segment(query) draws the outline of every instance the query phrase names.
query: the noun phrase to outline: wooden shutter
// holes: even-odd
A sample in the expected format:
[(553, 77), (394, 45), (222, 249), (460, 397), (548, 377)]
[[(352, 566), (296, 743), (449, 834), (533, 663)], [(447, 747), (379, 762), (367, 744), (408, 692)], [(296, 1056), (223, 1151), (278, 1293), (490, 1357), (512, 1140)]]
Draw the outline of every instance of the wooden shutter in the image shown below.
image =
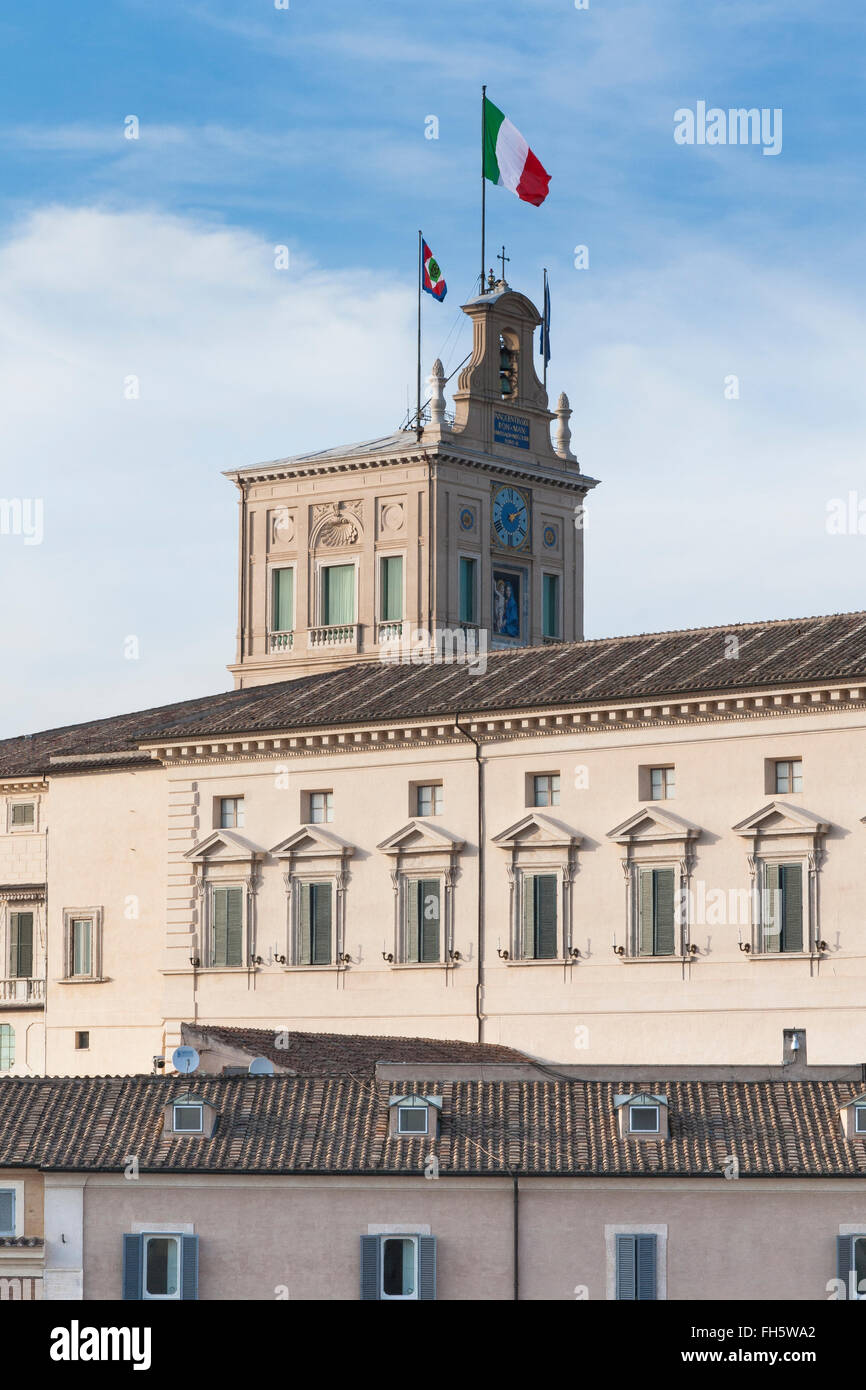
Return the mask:
[(669, 955), (674, 953), (675, 947), (674, 878), (674, 868), (662, 868), (654, 871), (654, 955)]
[(535, 898), (536, 904), (535, 955), (536, 959), (554, 959), (557, 954), (557, 880), (555, 875), (537, 875), (535, 879)]
[(616, 1235), (616, 1300), (634, 1301), (636, 1297), (636, 1252), (635, 1248), (636, 1238), (631, 1235)]
[(419, 915), (420, 961), (429, 963), (440, 961), (441, 886), (439, 879), (427, 879), (419, 881)]
[(526, 873), (523, 878), (523, 887), (522, 940), (521, 953), (524, 958), (533, 959), (535, 955), (536, 935), (535, 929), (536, 917), (535, 877)]
[(312, 914), (311, 910), (312, 884), (302, 881), (298, 886), (298, 910), (299, 914), (297, 939), (298, 963), (303, 965), (312, 963), (312, 953), (311, 926)]
[(33, 912), (12, 913), (10, 925), (11, 932), (10, 973), (12, 977), (30, 978), (33, 973)]
[(782, 926), (783, 920), (780, 866), (771, 864), (764, 867), (764, 891), (762, 903), (762, 912), (763, 936), (762, 950), (766, 952), (779, 952), (782, 948)]
[(180, 1294), (181, 1300), (198, 1300), (199, 1236), (190, 1234), (182, 1234), (181, 1239), (181, 1271)]
[(328, 883), (311, 884), (312, 910), (312, 940), (311, 963), (318, 965), (331, 964), (332, 907), (332, 885)]
[(780, 866), (779, 870), (782, 906), (782, 934), (780, 940), (780, 950), (787, 952), (798, 952), (803, 950), (803, 887), (802, 864)]
[(639, 869), (638, 918), (638, 954), (643, 955), (653, 955), (654, 942), (653, 914), (654, 908), (653, 873), (652, 869)]
[(143, 1236), (126, 1234), (123, 1237), (122, 1294), (122, 1300), (129, 1301), (136, 1301), (142, 1298), (142, 1258)]
[(223, 888), (213, 888), (212, 893), (212, 900), (213, 920), (211, 962), (213, 966), (224, 966), (227, 962), (227, 918), (228, 914), (227, 897), (227, 890)]
[(239, 966), (243, 964), (243, 888), (232, 888), (226, 889), (227, 895), (226, 960), (226, 964), (230, 966)]
[(419, 1283), (419, 1300), (436, 1300), (436, 1238), (431, 1236), (419, 1236), (418, 1241)]
[(844, 1282), (845, 1290), (845, 1299), (849, 1298), (851, 1290), (851, 1273), (854, 1268), (854, 1237), (850, 1235), (838, 1235), (837, 1240), (837, 1277)]
[(406, 885), (407, 900), (406, 905), (406, 927), (405, 958), (407, 962), (417, 962), (419, 958), (420, 939), (419, 918), (419, 905), (422, 883), (417, 880), (407, 880)]
[(362, 1301), (374, 1301), (380, 1299), (380, 1251), (381, 1243), (378, 1236), (368, 1235), (361, 1235), (361, 1285), (360, 1296)]
[(642, 1234), (635, 1237), (636, 1249), (636, 1299), (643, 1301), (657, 1299), (656, 1286), (656, 1272), (657, 1260), (656, 1253), (657, 1239), (655, 1235)]

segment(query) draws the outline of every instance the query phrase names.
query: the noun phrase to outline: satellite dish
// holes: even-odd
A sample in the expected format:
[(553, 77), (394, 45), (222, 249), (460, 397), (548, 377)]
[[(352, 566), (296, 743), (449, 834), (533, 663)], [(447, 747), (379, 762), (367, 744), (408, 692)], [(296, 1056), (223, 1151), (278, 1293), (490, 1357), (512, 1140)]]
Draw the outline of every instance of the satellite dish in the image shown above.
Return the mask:
[(260, 1056), (255, 1058), (250, 1062), (248, 1070), (251, 1075), (274, 1075), (274, 1065), (268, 1058)]
[(195, 1048), (188, 1046), (180, 1046), (172, 1052), (172, 1063), (175, 1069), (180, 1073), (188, 1075), (196, 1071), (200, 1062), (200, 1057)]

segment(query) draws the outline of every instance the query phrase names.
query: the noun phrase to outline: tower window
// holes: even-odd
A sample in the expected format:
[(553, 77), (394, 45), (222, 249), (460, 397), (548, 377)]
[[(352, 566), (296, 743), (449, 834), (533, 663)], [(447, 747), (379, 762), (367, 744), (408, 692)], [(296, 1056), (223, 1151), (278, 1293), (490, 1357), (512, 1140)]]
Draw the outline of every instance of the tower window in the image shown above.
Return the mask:
[(271, 632), (291, 632), (294, 626), (294, 568), (282, 568), (272, 571), (272, 591)]
[(560, 621), (560, 580), (557, 574), (543, 574), (542, 608), (542, 634), (545, 639), (557, 639), (561, 636)]
[(503, 398), (516, 396), (518, 389), (518, 349), (505, 335), (500, 335), (500, 368), (499, 372), (500, 384), (500, 392)]
[(385, 556), (380, 559), (380, 620), (384, 622), (400, 621), (403, 616), (403, 561), (401, 556)]
[(478, 563), (475, 558), (462, 556), (459, 559), (459, 622), (476, 625), (478, 621), (477, 578)]

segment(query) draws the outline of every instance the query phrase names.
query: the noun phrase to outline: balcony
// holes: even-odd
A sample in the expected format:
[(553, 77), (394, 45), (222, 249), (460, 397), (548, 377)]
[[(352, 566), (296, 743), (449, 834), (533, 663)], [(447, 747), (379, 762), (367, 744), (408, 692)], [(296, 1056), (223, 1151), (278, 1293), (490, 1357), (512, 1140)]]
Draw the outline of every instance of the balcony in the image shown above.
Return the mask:
[(340, 625), (311, 628), (308, 632), (308, 646), (312, 649), (319, 649), (343, 648), (358, 651), (358, 636), (359, 628), (357, 624)]
[(4, 1005), (17, 1005), (30, 1003), (43, 1004), (45, 997), (45, 979), (29, 977), (12, 977), (10, 978), (0, 978), (0, 1008)]
[(377, 624), (376, 639), (379, 644), (398, 642), (401, 640), (403, 631), (403, 620), (391, 621), (381, 621)]
[(269, 648), (271, 652), (285, 651), (292, 650), (294, 643), (294, 631), (279, 631), (269, 633)]

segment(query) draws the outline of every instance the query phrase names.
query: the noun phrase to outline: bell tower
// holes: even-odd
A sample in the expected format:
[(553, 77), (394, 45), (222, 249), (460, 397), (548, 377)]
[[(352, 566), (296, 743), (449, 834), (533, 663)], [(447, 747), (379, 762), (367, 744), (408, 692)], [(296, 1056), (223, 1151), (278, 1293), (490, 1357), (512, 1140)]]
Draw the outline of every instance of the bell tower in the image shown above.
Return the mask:
[(534, 365), (534, 334), (542, 319), (529, 298), (492, 278), (486, 290), (462, 306), (472, 325), (472, 356), (459, 375), (450, 415), (443, 367), (437, 360), (428, 379), (429, 396), (420, 434), (414, 426), (372, 441), (282, 459), (229, 473), (239, 492), (239, 617), (236, 661), (230, 667), (238, 687), (273, 682), (362, 661), (424, 660), (424, 633), (434, 660), (462, 648), (527, 646), (582, 638), (584, 500), (597, 481), (583, 474), (571, 447), (570, 406), (564, 393), (553, 412)]

